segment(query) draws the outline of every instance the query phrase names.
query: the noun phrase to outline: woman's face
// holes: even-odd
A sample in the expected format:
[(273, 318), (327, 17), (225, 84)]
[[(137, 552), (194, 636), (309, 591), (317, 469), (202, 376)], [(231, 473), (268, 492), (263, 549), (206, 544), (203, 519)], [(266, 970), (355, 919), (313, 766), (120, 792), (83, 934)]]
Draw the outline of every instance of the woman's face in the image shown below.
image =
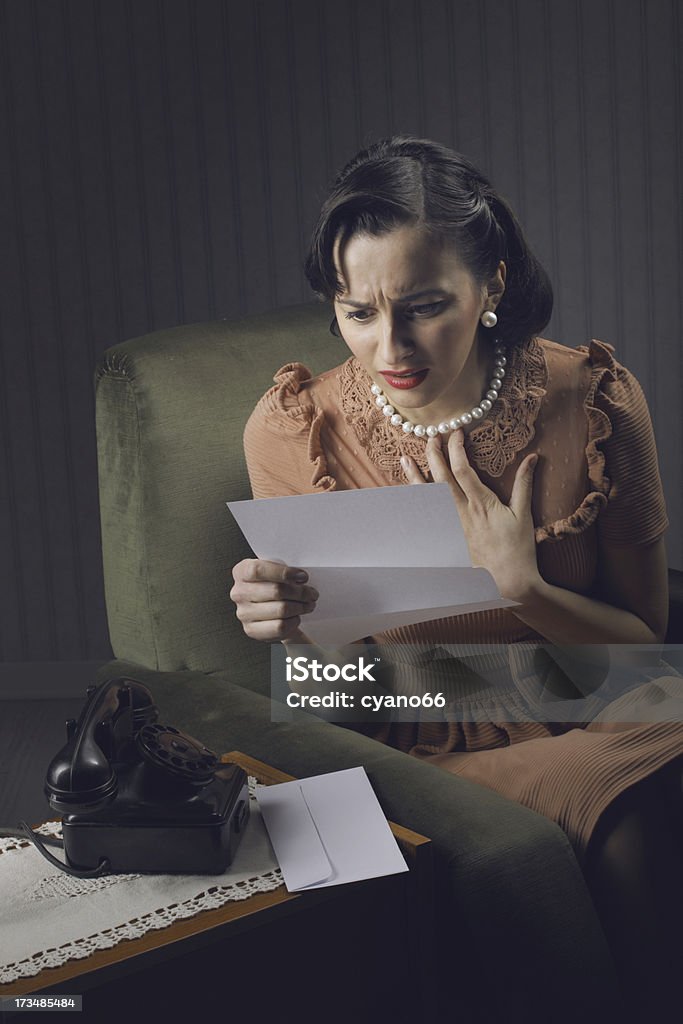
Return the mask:
[(480, 316), (485, 309), (494, 309), (503, 293), (505, 268), (502, 263), (494, 279), (486, 286), (480, 286), (461, 262), (453, 246), (443, 245), (418, 226), (400, 226), (380, 236), (356, 235), (335, 250), (336, 267), (344, 289), (333, 303), (341, 333), (350, 350), (389, 399), (390, 404), (414, 421), (431, 422), (456, 415), (480, 400), (492, 370), (492, 345), (478, 344)]

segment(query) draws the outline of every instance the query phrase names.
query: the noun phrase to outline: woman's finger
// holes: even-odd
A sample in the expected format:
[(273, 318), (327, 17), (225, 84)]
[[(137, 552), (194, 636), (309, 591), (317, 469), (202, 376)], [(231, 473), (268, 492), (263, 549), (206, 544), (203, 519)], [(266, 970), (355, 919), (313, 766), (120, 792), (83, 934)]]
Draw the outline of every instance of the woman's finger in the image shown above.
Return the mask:
[(249, 583), (240, 581), (233, 586), (230, 592), (231, 599), (236, 602), (252, 602), (257, 603), (279, 601), (292, 601), (306, 603), (317, 601), (319, 594), (314, 586), (289, 583)]
[(315, 602), (274, 601), (256, 603), (252, 602), (238, 604), (236, 614), (238, 619), (243, 623), (268, 622), (284, 621), (290, 619), (297, 618), (314, 610)]
[(464, 445), (464, 432), (459, 429), (452, 432), (448, 440), (448, 460), (452, 473), (468, 501), (489, 499), (493, 494), (479, 478), (476, 472), (470, 464)]
[(297, 643), (310, 643), (310, 641), (299, 629), (301, 621), (298, 616), (285, 620), (258, 622), (244, 622), (243, 626), (245, 634), (252, 639), (268, 642), (274, 642), (288, 640)]
[(420, 470), (414, 460), (410, 457), (405, 455), (400, 458), (400, 463), (409, 484), (424, 484), (426, 481)]
[(534, 453), (525, 458), (517, 469), (510, 498), (509, 507), (518, 518), (530, 510), (535, 470), (538, 459), (538, 454)]
[(316, 589), (308, 584), (308, 574), (304, 571), (278, 562), (256, 559), (245, 559), (233, 568), (234, 583), (229, 592), (230, 599), (237, 605), (283, 601), (307, 603), (316, 601), (319, 595)]
[(245, 559), (235, 565), (232, 571), (235, 582), (263, 582), (280, 583), (293, 582), (299, 584), (308, 583), (308, 575), (305, 570), (288, 566), (283, 563), (261, 559)]
[(427, 458), (434, 482), (443, 482), (448, 484), (454, 496), (457, 506), (466, 501), (466, 497), (462, 488), (452, 472), (449, 462), (443, 450), (440, 436), (430, 438), (426, 447)]

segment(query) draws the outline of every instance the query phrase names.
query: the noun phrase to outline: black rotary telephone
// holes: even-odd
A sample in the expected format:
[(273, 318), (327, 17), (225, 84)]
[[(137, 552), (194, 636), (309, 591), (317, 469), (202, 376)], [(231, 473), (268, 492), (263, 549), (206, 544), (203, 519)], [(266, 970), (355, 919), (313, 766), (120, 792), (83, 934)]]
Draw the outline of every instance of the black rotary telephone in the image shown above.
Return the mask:
[(67, 744), (51, 759), (44, 788), (51, 808), (62, 816), (63, 849), (66, 863), (50, 854), (45, 845), (61, 845), (61, 841), (36, 834), (22, 821), (22, 835), (36, 844), (45, 857), (64, 870), (84, 878), (109, 873), (223, 873), (231, 861), (247, 822), (250, 809), (246, 774), (238, 765), (224, 764), (200, 742), (173, 727), (158, 724), (158, 711), (148, 688), (136, 680), (121, 678), (88, 688), (86, 703), (78, 721), (67, 721)]

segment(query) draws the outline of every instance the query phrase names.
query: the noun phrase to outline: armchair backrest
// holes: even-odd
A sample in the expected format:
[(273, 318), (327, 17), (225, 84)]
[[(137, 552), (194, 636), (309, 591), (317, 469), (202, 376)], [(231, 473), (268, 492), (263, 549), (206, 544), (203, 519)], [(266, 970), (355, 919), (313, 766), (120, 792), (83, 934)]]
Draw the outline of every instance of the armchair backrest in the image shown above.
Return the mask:
[(335, 365), (345, 357), (328, 331), (329, 308), (316, 303), (231, 321), (218, 321), (158, 331), (117, 345), (106, 352), (96, 373), (96, 414), (105, 593), (111, 643), (116, 657), (161, 670), (232, 671), (234, 682), (266, 693), (269, 686), (269, 648), (245, 637), (228, 596), (232, 565), (250, 553), (224, 502), (252, 497), (242, 451), (242, 430), (256, 402), (272, 382), (273, 373), (286, 362), (302, 361), (316, 373)]

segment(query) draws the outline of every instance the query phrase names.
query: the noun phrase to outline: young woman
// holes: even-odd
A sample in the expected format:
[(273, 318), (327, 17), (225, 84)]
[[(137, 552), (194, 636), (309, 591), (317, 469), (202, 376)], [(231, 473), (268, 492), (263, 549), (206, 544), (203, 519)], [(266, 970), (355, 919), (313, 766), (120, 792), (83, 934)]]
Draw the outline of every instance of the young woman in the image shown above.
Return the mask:
[[(298, 362), (283, 367), (250, 419), (245, 435), (245, 450), (255, 497), (439, 481), (449, 484), (474, 565), (485, 567), (514, 606), (395, 629), (374, 638), (399, 665), (405, 650), (457, 647), (462, 657), (442, 660), (439, 671), (449, 680), (449, 704), (440, 720), (384, 723), (373, 730), (377, 738), (483, 784), (554, 818), (567, 833), (582, 865), (629, 992), (647, 1006), (647, 1019), (656, 1020), (670, 995), (667, 967), (680, 953), (681, 851), (674, 821), (680, 819), (683, 701), (680, 680), (673, 675), (647, 683), (580, 727), (519, 719), (519, 690), (530, 675), (550, 672), (539, 645), (658, 644), (665, 635), (667, 613), (666, 516), (650, 419), (640, 385), (603, 342), (572, 349), (538, 337), (550, 318), (553, 292), (508, 205), (469, 161), (435, 142), (393, 137), (358, 154), (342, 171), (322, 209), (307, 263), (308, 281), (334, 308), (333, 327), (352, 352), (344, 364), (315, 378)], [(249, 559), (235, 567), (232, 597), (247, 635), (264, 641), (307, 642), (302, 621), (319, 596), (296, 567)], [(502, 662), (511, 685), (471, 691), (467, 651), (493, 645), (478, 663), (483, 676), (499, 678)], [(416, 531), (439, 525), (416, 523)]]

